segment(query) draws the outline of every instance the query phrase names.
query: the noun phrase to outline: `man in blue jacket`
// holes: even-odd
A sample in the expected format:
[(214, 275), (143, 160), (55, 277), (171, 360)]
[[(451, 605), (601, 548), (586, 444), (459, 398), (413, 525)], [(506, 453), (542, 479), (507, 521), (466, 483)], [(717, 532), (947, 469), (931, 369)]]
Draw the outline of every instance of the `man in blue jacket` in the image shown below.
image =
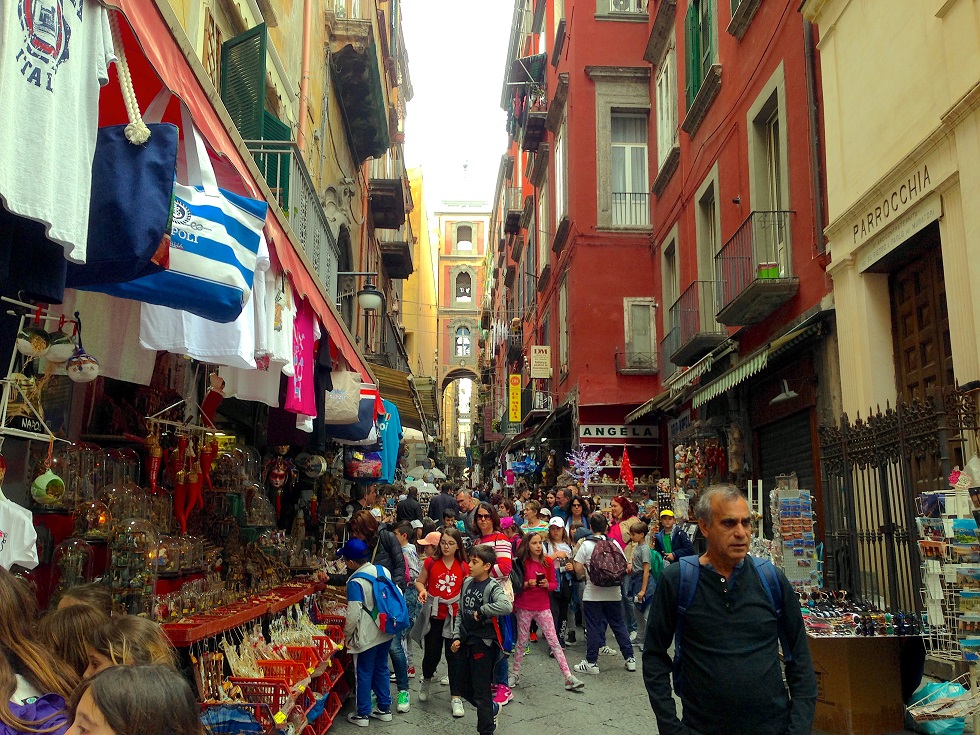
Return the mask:
[(682, 557), (696, 554), (693, 544), (685, 532), (677, 525), (673, 511), (665, 509), (660, 514), (661, 531), (655, 534), (655, 548), (668, 563), (674, 563)]

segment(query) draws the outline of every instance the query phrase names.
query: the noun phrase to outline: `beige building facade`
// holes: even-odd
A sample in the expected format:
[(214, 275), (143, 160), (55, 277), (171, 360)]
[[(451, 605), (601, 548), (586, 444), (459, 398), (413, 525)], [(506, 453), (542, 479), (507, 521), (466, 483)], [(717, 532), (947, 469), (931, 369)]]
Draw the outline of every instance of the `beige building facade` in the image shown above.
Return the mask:
[(980, 380), (980, 346), (976, 335), (980, 319), (980, 202), (980, 5), (974, 0), (925, 0), (897, 3), (892, 0), (808, 0), (803, 7), (804, 17), (819, 27), (819, 59), (822, 68), (828, 210), (826, 234), (837, 315), (843, 410), (852, 417), (900, 398), (923, 398), (933, 389)]

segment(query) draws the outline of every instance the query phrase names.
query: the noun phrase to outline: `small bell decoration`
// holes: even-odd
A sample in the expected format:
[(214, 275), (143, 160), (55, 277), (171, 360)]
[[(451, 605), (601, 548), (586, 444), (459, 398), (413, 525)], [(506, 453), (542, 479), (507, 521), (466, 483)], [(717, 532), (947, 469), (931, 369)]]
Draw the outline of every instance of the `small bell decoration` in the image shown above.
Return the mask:
[(78, 347), (71, 358), (67, 361), (66, 370), (69, 377), (73, 382), (84, 383), (92, 382), (99, 374), (100, 369), (98, 360), (84, 351), (81, 331), (82, 327), (79, 312), (74, 312), (78, 329)]

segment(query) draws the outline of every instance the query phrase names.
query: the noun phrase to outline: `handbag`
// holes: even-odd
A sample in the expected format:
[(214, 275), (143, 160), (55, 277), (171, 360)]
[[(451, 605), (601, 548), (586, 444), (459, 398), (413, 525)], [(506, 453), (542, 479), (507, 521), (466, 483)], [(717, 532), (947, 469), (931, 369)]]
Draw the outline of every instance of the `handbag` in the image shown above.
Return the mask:
[(325, 424), (324, 433), (327, 438), (334, 439), (337, 443), (351, 445), (369, 446), (378, 443), (380, 435), (377, 425), (378, 408), (379, 404), (377, 387), (372, 384), (365, 383), (360, 385), (360, 394), (357, 421), (349, 424)]
[(178, 128), (172, 124), (157, 122), (146, 126), (140, 114), (123, 46), (119, 37), (116, 11), (109, 14), (117, 57), (117, 75), (130, 123), (99, 128), (93, 162), (91, 196), (88, 225), (86, 262), (82, 264), (68, 263), (65, 287), (76, 288), (125, 282), (164, 270), (169, 262), (170, 231), (178, 145)]
[(359, 373), (352, 371), (337, 370), (331, 373), (332, 390), (326, 391), (322, 418), (323, 424), (349, 424), (357, 422), (359, 409), (361, 389), (361, 377)]
[[(225, 323), (235, 321), (250, 298), (260, 240), (268, 208), (267, 202), (242, 196), (218, 187), (213, 168), (202, 137), (194, 125), (186, 105), (180, 101), (188, 182), (174, 184), (174, 209), (171, 236), (169, 269), (124, 283), (91, 288), (111, 295), (190, 312), (211, 321)], [(144, 117), (153, 120), (161, 116), (172, 93), (165, 88), (151, 105)]]

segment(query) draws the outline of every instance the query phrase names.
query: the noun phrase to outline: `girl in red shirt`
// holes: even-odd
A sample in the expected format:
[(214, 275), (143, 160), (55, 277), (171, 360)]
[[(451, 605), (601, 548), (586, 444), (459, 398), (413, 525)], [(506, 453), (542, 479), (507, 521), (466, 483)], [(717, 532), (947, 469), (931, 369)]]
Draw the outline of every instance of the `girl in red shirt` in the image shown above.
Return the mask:
[(553, 562), (544, 554), (542, 535), (536, 532), (528, 535), (518, 549), (517, 558), (524, 568), (524, 580), (523, 591), (516, 597), (514, 606), (518, 625), (518, 633), (513, 670), (513, 686), (518, 686), (520, 679), (520, 671), (525, 648), (529, 640), (531, 621), (535, 621), (547, 640), (564, 678), (566, 690), (581, 691), (585, 684), (571, 673), (559, 641), (551, 611), (550, 592), (558, 588)]
[(424, 650), (419, 695), (420, 701), (427, 701), (432, 680), (444, 649), (447, 662), (454, 717), (463, 717), (459, 671), (459, 655), (451, 651), (453, 622), (459, 611), (459, 598), (463, 581), (469, 574), (462, 537), (455, 528), (447, 528), (442, 531), (439, 546), (439, 554), (425, 559), (422, 570), (415, 583), (421, 607), (420, 623), (413, 632), (421, 638)]

